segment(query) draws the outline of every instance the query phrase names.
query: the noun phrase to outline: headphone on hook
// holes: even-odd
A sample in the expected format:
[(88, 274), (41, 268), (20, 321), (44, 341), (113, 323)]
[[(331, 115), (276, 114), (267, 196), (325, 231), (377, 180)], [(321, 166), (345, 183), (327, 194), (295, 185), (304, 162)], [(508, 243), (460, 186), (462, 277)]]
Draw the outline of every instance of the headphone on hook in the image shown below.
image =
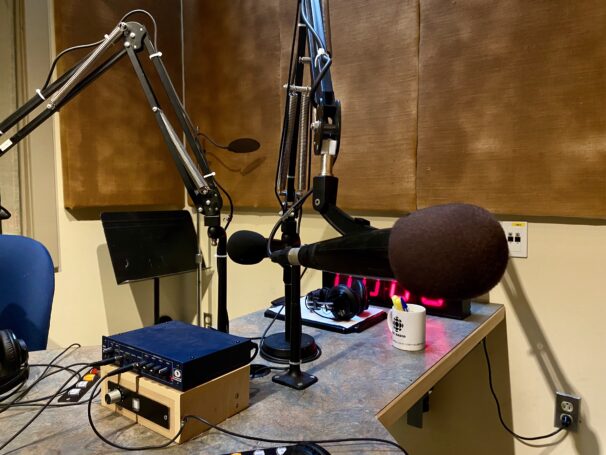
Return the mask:
[(366, 287), (361, 280), (355, 280), (351, 283), (351, 287), (341, 284), (331, 288), (326, 287), (311, 292), (306, 295), (305, 302), (306, 307), (314, 313), (318, 310), (322, 310), (329, 311), (332, 315), (332, 319), (339, 321), (349, 320), (367, 310), (369, 306)]
[(28, 351), (26, 343), (22, 340), (17, 338), (12, 330), (5, 329), (0, 331), (0, 395), (5, 393), (17, 386), (25, 382), (29, 376)]

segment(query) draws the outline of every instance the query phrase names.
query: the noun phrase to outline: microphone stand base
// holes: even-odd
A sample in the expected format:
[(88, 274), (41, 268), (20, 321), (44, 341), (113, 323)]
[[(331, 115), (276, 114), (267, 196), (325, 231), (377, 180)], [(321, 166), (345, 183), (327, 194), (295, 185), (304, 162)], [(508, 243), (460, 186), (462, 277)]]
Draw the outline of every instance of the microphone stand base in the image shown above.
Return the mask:
[(299, 365), (290, 365), (289, 371), (281, 375), (277, 375), (272, 378), (273, 382), (298, 390), (302, 390), (312, 385), (318, 381), (317, 377), (301, 371)]
[[(273, 363), (284, 364), (289, 364), (290, 354), (290, 342), (286, 340), (284, 331), (267, 336), (262, 343), (260, 350), (260, 355), (266, 360)], [(307, 334), (301, 334), (301, 362), (305, 363), (313, 361), (320, 357), (321, 353), (321, 349), (315, 342), (313, 337)]]

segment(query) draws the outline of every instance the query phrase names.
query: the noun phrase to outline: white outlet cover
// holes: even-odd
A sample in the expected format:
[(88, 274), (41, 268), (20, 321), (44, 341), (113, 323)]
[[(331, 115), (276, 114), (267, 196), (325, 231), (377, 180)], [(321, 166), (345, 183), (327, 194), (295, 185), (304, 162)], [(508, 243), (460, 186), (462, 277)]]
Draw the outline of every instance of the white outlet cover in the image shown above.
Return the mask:
[(528, 223), (524, 221), (502, 221), (501, 224), (508, 242), (510, 257), (521, 258), (528, 258)]

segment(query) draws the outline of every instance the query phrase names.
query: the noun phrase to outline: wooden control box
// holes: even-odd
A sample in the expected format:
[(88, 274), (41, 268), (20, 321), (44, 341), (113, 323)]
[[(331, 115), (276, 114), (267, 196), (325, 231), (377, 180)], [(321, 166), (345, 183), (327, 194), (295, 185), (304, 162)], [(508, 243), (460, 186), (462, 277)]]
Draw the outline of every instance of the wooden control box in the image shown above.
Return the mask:
[[(164, 385), (131, 371), (104, 379), (101, 389), (101, 401), (102, 405), (170, 439), (176, 435), (180, 428), (182, 418), (186, 415), (197, 415), (214, 424), (218, 424), (249, 406), (249, 365), (245, 365), (220, 377), (183, 392)], [(182, 433), (176, 440), (178, 444), (185, 442), (210, 428), (201, 422), (191, 419), (187, 423)], [(102, 377), (116, 368), (114, 365), (100, 367)], [(114, 404), (105, 403), (108, 392), (112, 393), (116, 400)]]

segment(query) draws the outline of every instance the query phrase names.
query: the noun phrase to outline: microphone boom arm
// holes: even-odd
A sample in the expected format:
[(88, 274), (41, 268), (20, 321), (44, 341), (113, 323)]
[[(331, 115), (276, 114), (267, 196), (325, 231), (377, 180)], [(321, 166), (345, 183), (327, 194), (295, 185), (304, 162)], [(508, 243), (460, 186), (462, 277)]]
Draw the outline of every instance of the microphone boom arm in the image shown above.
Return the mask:
[[(91, 53), (46, 87), (36, 90), (36, 94), (22, 106), (0, 123), (0, 137), (43, 103), (47, 102), (46, 108), (12, 135), (9, 139), (0, 142), (0, 157), (27, 136), (102, 74), (127, 55), (140, 84), (182, 181), (199, 214), (203, 214), (205, 226), (208, 226), (208, 236), (217, 247), (218, 291), (218, 308), (217, 329), (224, 332), (229, 332), (226, 298), (226, 231), (221, 225), (220, 213), (223, 203), (218, 186), (205, 156), (204, 150), (198, 139), (197, 134), (179, 98), (161, 58), (162, 54), (154, 46), (145, 27), (138, 22), (120, 22)], [(182, 143), (177, 132), (170, 123), (159, 103), (139, 58), (141, 51), (146, 51), (161, 82), (162, 87), (168, 98), (173, 111), (185, 136), (186, 144)], [(122, 48), (102, 61), (101, 56), (105, 55), (110, 47), (122, 41)], [(197, 166), (187, 152), (188, 145), (197, 161)]]
[[(16, 145), (106, 71), (127, 55), (138, 78), (165, 142), (188, 193), (198, 211), (204, 215), (205, 225), (212, 227), (220, 226), (220, 212), (222, 205), (222, 199), (196, 133), (170, 79), (161, 58), (162, 54), (156, 50), (144, 26), (136, 22), (122, 22), (87, 56), (43, 90), (37, 90), (35, 95), (12, 114), (0, 123), (0, 137), (45, 101), (46, 108), (9, 138), (0, 144), (0, 156)], [(201, 170), (195, 164), (164, 113), (137, 55), (145, 50), (152, 63), (173, 110), (185, 135), (187, 144), (192, 151)], [(123, 42), (123, 47), (105, 60), (100, 62), (101, 58), (111, 46), (119, 42)]]
[(332, 58), (330, 30), (330, 19), (328, 15), (328, 0), (301, 0), (298, 24), (306, 30), (306, 36), (299, 36), (300, 39), (306, 39), (309, 58), (304, 57), (304, 47), (300, 45), (295, 51), (295, 75), (291, 84), (302, 80), (303, 63), (309, 63), (311, 76), (311, 102), (315, 116), (309, 125), (302, 125), (302, 128), (309, 128), (311, 132), (313, 153), (322, 159), (320, 174), (313, 178), (313, 208), (322, 215), (331, 226), (341, 234), (347, 234), (366, 231), (374, 229), (367, 220), (360, 218), (353, 218), (337, 206), (338, 178), (333, 175), (333, 167), (339, 152), (341, 129), (341, 108), (339, 100), (335, 99), (330, 69)]

